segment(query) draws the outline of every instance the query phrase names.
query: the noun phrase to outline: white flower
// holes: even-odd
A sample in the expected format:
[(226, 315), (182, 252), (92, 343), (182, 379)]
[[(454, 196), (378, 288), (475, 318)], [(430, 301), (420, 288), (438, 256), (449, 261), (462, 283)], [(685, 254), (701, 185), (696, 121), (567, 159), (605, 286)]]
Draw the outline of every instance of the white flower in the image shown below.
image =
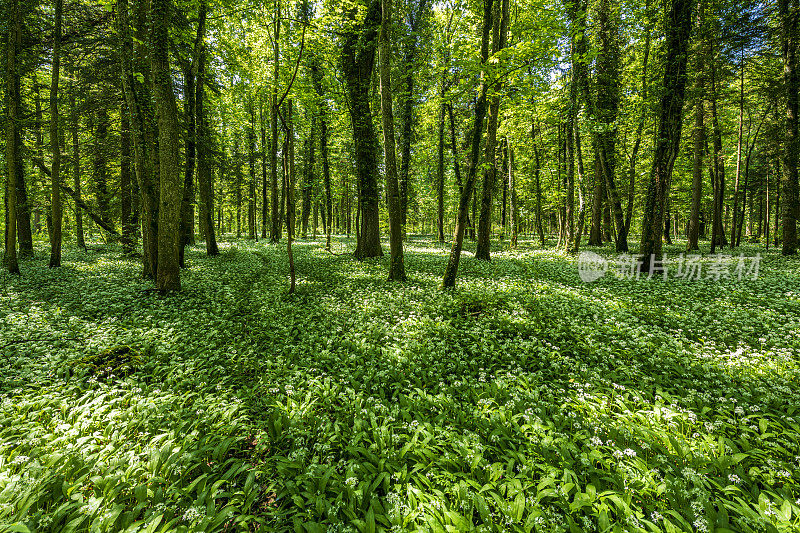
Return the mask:
[(19, 465), (27, 463), (31, 460), (28, 456), (20, 455), (18, 456), (13, 459), (12, 464), (17, 465)]
[(353, 488), (357, 485), (358, 481), (358, 479), (354, 477), (350, 477), (346, 479), (345, 483), (348, 487)]
[(191, 522), (199, 521), (205, 514), (205, 510), (200, 507), (191, 507), (185, 511), (182, 518), (184, 521)]
[(729, 481), (733, 483), (737, 484), (741, 482), (741, 480), (738, 475), (734, 474), (729, 474), (728, 477)]
[(630, 457), (636, 457), (636, 452), (632, 449), (628, 448), (624, 450), (624, 454)]

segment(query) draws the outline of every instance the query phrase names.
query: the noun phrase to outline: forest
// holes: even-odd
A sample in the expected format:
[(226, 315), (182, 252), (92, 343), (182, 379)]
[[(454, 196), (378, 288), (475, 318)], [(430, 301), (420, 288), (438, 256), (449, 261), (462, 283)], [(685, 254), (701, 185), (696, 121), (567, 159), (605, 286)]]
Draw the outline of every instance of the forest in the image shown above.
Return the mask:
[(0, 174), (4, 244), (0, 269), (0, 532), (601, 532), (800, 532), (800, 260), (798, 256), (800, 124), (800, 0), (0, 0)]

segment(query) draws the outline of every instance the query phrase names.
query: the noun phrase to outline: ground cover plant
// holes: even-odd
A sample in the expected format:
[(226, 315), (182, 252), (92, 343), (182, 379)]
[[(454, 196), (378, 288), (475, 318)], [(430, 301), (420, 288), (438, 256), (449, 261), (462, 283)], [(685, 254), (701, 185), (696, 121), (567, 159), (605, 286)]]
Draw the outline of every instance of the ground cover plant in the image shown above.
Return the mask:
[[(515, 251), (501, 244), (490, 264), (464, 256), (456, 290), (440, 290), (445, 247), (414, 236), (406, 242), (407, 283), (386, 283), (388, 258), (361, 262), (324, 251), (323, 243), (296, 241), (297, 292), (287, 295), (285, 250), (258, 241), (222, 242), (220, 257), (208, 257), (198, 248), (188, 248), (182, 291), (165, 296), (151, 290), (137, 259), (121, 258), (118, 247), (95, 244), (87, 251), (65, 248), (62, 269), (48, 269), (45, 258), (23, 260), (24, 277), (0, 274), (0, 531), (718, 531), (797, 531), (800, 527), (800, 264), (746, 244), (744, 255), (762, 254), (758, 280), (634, 280), (610, 274), (590, 284), (580, 280), (575, 256), (539, 248), (524, 240)], [(333, 251), (353, 249), (353, 240), (334, 239)], [(608, 245), (598, 251), (610, 260), (618, 255)], [(678, 255), (685, 243), (666, 248), (667, 255)]]

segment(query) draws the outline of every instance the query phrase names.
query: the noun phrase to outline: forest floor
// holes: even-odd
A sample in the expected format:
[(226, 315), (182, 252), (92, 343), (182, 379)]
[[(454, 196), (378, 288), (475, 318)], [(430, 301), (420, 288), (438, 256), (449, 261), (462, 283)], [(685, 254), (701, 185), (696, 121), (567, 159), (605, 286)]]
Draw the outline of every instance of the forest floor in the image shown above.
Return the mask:
[[(582, 282), (575, 258), (523, 242), (518, 250), (497, 252), (490, 264), (463, 257), (456, 291), (442, 292), (439, 286), (448, 248), (419, 238), (406, 245), (407, 284), (386, 283), (388, 258), (358, 263), (349, 256), (325, 253), (319, 242), (297, 241), (298, 293), (289, 296), (285, 247), (248, 242), (223, 243), (220, 257), (206, 258), (201, 247), (188, 250), (182, 292), (167, 297), (151, 291), (136, 259), (121, 259), (118, 247), (94, 244), (88, 253), (66, 246), (63, 269), (48, 270), (44, 242), (36, 258), (21, 262), (22, 278), (0, 274), (0, 531), (472, 531), (799, 531), (800, 512), (800, 262), (747, 244), (741, 251), (750, 258), (761, 252), (758, 279), (738, 279), (734, 256), (727, 280), (633, 279), (612, 272), (591, 284)], [(334, 251), (353, 249), (352, 241), (336, 239)], [(721, 271), (707, 257), (703, 273)], [(672, 258), (683, 249), (678, 245), (666, 248)], [(600, 252), (608, 259), (617, 256), (608, 246)]]

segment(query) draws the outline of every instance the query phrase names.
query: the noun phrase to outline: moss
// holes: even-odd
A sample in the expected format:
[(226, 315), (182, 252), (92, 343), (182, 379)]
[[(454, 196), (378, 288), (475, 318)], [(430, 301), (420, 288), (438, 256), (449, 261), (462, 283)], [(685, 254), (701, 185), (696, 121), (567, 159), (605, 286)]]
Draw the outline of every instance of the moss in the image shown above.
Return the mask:
[(90, 374), (99, 378), (125, 377), (141, 368), (144, 358), (141, 354), (134, 349), (128, 346), (116, 346), (97, 354), (84, 357), (74, 362), (72, 366), (87, 369)]

